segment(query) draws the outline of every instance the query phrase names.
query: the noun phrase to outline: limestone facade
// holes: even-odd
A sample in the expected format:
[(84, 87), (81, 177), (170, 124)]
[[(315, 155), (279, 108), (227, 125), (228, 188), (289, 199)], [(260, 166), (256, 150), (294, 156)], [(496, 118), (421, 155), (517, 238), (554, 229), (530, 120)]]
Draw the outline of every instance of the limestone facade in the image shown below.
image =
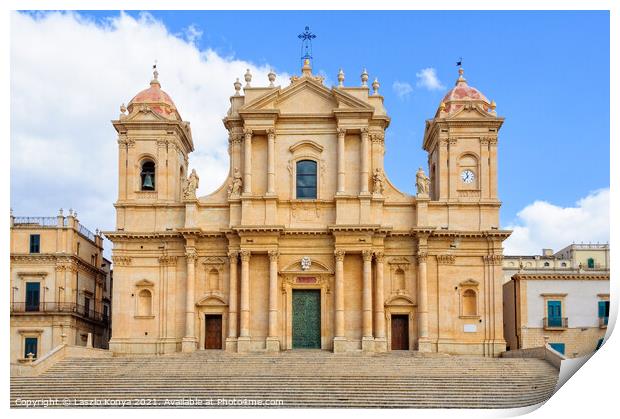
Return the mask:
[(10, 259), (10, 295), (11, 363), (28, 361), (27, 354), (32, 353), (35, 358), (40, 358), (57, 346), (63, 343), (86, 347), (90, 332), (94, 348), (108, 348), (110, 321), (111, 264), (103, 258), (103, 239), (98, 231), (95, 235), (78, 222), (77, 213), (70, 212), (68, 216), (64, 216), (61, 210), (57, 217), (16, 217), (11, 214)]
[[(209, 195), (196, 197), (199, 176), (209, 176), (208, 171), (189, 171), (189, 155), (194, 149), (190, 128), (160, 84), (156, 71), (150, 87), (135, 96), (113, 124), (118, 133), (119, 171), (116, 230), (104, 233), (114, 243), (113, 331), (109, 349), (122, 353), (163, 353), (215, 348), (241, 352), (290, 350), (310, 341), (309, 346), (337, 352), (361, 350), (378, 352), (396, 349), (496, 356), (505, 349), (502, 319), (502, 242), (511, 232), (498, 230), (500, 202), (497, 189), (498, 133), (504, 119), (496, 115), (495, 104), (466, 82), (461, 69), (455, 87), (447, 93), (432, 119), (427, 120), (422, 146), (428, 153), (428, 170), (419, 170), (416, 176), (417, 195), (413, 196), (395, 189), (384, 172), (385, 132), (390, 123), (376, 79), (369, 87), (367, 72), (361, 74), (361, 86), (345, 87), (343, 71), (338, 74), (338, 86), (328, 88), (306, 60), (300, 76), (294, 76), (287, 87), (276, 86), (273, 71), (267, 87), (254, 87), (249, 70), (245, 75), (245, 87), (238, 79), (223, 122), (229, 133), (230, 174), (222, 186)], [(317, 332), (317, 342), (303, 339)]]
[(578, 357), (588, 355), (600, 346), (606, 333), (609, 314), (609, 271), (597, 273), (593, 272), (551, 272), (535, 273), (525, 272), (515, 274), (512, 279), (503, 285), (504, 301), (504, 333), (509, 350), (542, 347), (546, 342), (568, 357)]

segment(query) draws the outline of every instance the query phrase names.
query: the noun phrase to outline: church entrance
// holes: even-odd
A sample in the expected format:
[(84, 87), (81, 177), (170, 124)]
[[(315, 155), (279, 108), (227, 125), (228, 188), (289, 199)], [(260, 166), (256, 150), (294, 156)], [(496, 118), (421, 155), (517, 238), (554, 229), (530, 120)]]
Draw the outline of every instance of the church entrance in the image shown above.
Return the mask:
[(216, 315), (206, 314), (205, 317), (205, 349), (222, 349), (222, 315)]
[(391, 350), (409, 350), (409, 315), (394, 315), (394, 313), (391, 317)]
[(292, 310), (293, 314), (292, 325), (292, 344), (294, 349), (299, 348), (312, 348), (321, 349), (321, 307), (320, 290), (293, 290), (292, 297)]

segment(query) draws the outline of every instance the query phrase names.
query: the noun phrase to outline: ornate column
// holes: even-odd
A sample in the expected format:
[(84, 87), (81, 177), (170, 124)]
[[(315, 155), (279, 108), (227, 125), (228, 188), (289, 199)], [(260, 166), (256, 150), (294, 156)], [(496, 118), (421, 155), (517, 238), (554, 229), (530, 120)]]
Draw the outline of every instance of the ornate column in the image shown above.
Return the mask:
[(418, 266), (418, 335), (418, 351), (423, 352), (430, 352), (430, 347), (428, 325), (428, 317), (427, 264), (426, 265), (427, 256), (426, 252), (419, 251), (417, 256)]
[(375, 339), (375, 351), (379, 352), (383, 352), (387, 351), (387, 345), (385, 327), (384, 291), (384, 253), (379, 251), (374, 253), (376, 266), (375, 264), (376, 273), (375, 277), (376, 281), (374, 309), (375, 319), (375, 329), (374, 333)]
[(250, 286), (249, 281), (250, 279), (249, 264), (251, 253), (249, 250), (242, 250), (240, 253), (242, 263), (241, 272), (240, 312), (240, 335), (237, 341), (237, 348), (238, 352), (247, 352), (250, 348), (250, 301), (249, 288)]
[(368, 194), (369, 190), (368, 186), (369, 180), (369, 148), (368, 144), (369, 140), (368, 127), (361, 128), (361, 145), (360, 152), (361, 156), (360, 167), (360, 194)]
[(362, 351), (374, 351), (374, 342), (372, 326), (372, 250), (362, 250), (363, 264), (363, 278), (362, 301)]
[(237, 301), (237, 287), (238, 277), (237, 273), (238, 253), (239, 252), (233, 251), (228, 253), (229, 261), (229, 305), (228, 328), (229, 326), (228, 337), (226, 340), (226, 351), (232, 351), (236, 350), (237, 330), (237, 316), (238, 312)]
[(460, 173), (458, 173), (457, 160), (457, 138), (452, 137), (447, 141), (449, 142), (448, 151), (449, 177), (449, 200), (458, 200), (457, 192), (457, 188), (460, 177)]
[(186, 307), (185, 336), (182, 341), (182, 352), (192, 352), (196, 350), (197, 339), (195, 335), (195, 264), (197, 257), (195, 248), (191, 247), (186, 247), (187, 273), (186, 300)]
[(243, 188), (243, 194), (251, 194), (252, 190), (251, 186), (252, 172), (252, 129), (244, 129), (244, 151)]
[(267, 130), (268, 144), (268, 156), (267, 179), (267, 195), (275, 195), (275, 129), (271, 128)]
[(489, 167), (490, 197), (492, 199), (498, 199), (497, 188), (497, 138), (489, 138), (489, 159), (490, 163)]
[(345, 255), (345, 250), (338, 249), (334, 252), (336, 265), (335, 274), (335, 326), (333, 346), (333, 352), (346, 352), (346, 343), (344, 321), (344, 270), (343, 263)]
[(268, 253), (270, 261), (269, 270), (269, 334), (266, 341), (266, 347), (267, 351), (279, 352), (280, 348), (280, 341), (279, 341), (277, 328), (278, 324), (277, 298), (278, 296), (277, 292), (278, 272), (278, 258), (279, 254), (278, 251), (269, 251)]
[(338, 174), (337, 181), (337, 194), (345, 194), (345, 158), (346, 160), (345, 151), (345, 141), (346, 129), (340, 128), (338, 130), (337, 169)]

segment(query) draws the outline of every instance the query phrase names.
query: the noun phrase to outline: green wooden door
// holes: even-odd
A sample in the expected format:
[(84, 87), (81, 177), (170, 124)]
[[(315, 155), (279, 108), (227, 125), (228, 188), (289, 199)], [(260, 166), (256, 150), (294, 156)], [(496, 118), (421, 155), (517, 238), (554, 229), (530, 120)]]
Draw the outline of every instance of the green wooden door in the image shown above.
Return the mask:
[(321, 348), (321, 332), (320, 301), (320, 290), (293, 290), (292, 300), (293, 316), (292, 334), (293, 344), (293, 348)]

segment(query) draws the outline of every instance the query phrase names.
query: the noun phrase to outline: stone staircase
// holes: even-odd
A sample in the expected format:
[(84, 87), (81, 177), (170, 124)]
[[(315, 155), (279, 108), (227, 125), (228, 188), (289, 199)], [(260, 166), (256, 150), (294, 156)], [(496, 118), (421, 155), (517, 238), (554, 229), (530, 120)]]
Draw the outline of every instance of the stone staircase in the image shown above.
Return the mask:
[(272, 354), (232, 354), (219, 351), (201, 351), (190, 354), (175, 354), (160, 356), (121, 356), (110, 358), (65, 358), (39, 377), (11, 377), (11, 407), (24, 407), (24, 400), (49, 399), (58, 400), (58, 407), (65, 407), (64, 399), (69, 399), (69, 406), (82, 406), (80, 400), (124, 400), (132, 403), (126, 406), (195, 407), (194, 403), (209, 407), (227, 407), (218, 403), (218, 399), (235, 399), (237, 404), (245, 400), (281, 400), (279, 407), (355, 407), (476, 408), (507, 408), (527, 406), (545, 401), (552, 395), (559, 372), (545, 361), (537, 359), (468, 357), (404, 352), (369, 355), (357, 354), (336, 354), (322, 351), (301, 350)]

